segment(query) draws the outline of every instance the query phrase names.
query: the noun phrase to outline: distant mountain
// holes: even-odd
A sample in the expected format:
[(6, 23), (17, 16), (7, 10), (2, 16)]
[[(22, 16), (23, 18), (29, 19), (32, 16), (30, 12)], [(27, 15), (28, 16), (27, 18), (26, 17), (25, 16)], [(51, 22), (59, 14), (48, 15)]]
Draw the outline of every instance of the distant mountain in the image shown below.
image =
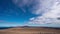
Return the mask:
[(52, 29), (60, 29), (59, 27), (46, 27), (40, 26), (42, 27), (36, 26), (17, 26), (15, 27), (0, 27), (0, 30), (6, 29), (15, 28), (44, 28), (47, 29), (45, 28)]
[(0, 27), (0, 30), (12, 28), (14, 27)]

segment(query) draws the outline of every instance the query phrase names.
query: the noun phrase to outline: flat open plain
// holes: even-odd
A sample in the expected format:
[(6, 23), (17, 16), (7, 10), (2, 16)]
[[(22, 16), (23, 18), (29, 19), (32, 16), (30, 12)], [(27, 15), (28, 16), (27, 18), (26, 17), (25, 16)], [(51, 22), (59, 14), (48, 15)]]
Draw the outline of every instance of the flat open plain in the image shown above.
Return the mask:
[(0, 30), (0, 34), (60, 34), (60, 29), (48, 28), (24, 28), (16, 27), (18, 28), (13, 28), (2, 30)]

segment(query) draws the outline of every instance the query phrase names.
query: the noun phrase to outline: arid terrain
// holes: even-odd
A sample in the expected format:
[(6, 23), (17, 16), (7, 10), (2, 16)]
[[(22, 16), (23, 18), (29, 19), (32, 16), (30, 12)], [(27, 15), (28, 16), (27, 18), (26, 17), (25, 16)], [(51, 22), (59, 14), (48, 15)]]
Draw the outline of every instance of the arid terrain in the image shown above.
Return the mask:
[(0, 30), (0, 34), (60, 34), (60, 29), (48, 28), (38, 27), (40, 28), (36, 27), (37, 28), (30, 27), (32, 28), (25, 27), (27, 28), (23, 27), (25, 28), (21, 27), (15, 27), (17, 28), (12, 28)]

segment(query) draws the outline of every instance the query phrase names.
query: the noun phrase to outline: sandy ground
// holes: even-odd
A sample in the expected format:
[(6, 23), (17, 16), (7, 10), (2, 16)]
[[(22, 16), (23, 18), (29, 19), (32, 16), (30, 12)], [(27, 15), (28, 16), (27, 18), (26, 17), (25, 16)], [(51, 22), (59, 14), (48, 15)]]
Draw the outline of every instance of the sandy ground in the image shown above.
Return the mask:
[(11, 29), (0, 30), (0, 34), (60, 34), (60, 29), (56, 29), (48, 28), (9, 28)]

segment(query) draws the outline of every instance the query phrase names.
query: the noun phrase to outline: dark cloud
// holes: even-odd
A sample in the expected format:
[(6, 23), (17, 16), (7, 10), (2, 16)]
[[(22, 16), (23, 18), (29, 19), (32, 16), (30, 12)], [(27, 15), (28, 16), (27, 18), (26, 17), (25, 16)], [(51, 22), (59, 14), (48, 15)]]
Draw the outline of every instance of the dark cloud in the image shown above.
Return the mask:
[(60, 20), (60, 17), (56, 18), (59, 20)]

